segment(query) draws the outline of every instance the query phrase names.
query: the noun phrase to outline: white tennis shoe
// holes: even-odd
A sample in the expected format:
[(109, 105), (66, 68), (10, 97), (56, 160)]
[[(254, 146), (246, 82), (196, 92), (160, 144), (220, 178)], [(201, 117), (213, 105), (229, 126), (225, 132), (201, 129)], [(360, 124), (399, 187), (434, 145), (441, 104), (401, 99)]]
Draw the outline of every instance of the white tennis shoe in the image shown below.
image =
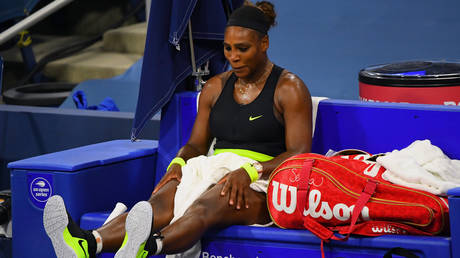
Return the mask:
[(153, 219), (153, 213), (152, 208), (149, 202), (145, 201), (141, 201), (136, 204), (127, 215), (125, 227), (126, 231), (125, 237), (121, 247), (116, 254), (114, 258), (122, 258), (147, 257), (148, 252), (144, 250), (145, 243), (149, 236), (151, 232), (151, 228)]

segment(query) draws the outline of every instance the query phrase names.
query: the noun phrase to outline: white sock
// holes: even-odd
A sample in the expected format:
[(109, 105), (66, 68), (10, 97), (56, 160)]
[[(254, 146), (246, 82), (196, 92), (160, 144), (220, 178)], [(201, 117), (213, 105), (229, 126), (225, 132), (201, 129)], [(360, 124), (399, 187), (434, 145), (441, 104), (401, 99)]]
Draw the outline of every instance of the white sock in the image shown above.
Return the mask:
[(157, 239), (156, 237), (155, 242), (156, 240), (157, 250), (155, 254), (156, 255), (160, 254), (160, 253), (162, 250), (162, 239), (158, 238)]
[(95, 238), (97, 246), (96, 250), (96, 254), (99, 254), (102, 250), (103, 245), (102, 242), (102, 238), (100, 234), (95, 230), (93, 230), (92, 233)]

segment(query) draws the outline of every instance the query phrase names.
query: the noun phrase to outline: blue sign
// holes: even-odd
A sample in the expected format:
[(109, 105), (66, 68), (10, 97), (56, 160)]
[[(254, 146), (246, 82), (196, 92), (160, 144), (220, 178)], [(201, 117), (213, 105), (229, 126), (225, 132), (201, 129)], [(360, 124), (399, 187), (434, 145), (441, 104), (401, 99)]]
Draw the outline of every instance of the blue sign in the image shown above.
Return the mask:
[(34, 205), (42, 210), (44, 208), (47, 201), (53, 194), (52, 180), (53, 178), (51, 174), (28, 173), (27, 177), (29, 192), (29, 198)]

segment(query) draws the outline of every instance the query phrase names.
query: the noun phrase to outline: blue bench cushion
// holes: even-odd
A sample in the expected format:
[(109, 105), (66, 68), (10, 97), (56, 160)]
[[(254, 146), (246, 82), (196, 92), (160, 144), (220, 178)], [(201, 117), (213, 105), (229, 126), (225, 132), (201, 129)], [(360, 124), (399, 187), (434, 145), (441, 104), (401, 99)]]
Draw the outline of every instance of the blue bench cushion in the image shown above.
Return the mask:
[(146, 156), (151, 155), (157, 151), (158, 143), (157, 141), (147, 140), (132, 142), (129, 140), (115, 140), (113, 141), (105, 142), (62, 151), (43, 155), (9, 163), (7, 168), (14, 169), (49, 170), (58, 171), (71, 172), (92, 167), (100, 166)]

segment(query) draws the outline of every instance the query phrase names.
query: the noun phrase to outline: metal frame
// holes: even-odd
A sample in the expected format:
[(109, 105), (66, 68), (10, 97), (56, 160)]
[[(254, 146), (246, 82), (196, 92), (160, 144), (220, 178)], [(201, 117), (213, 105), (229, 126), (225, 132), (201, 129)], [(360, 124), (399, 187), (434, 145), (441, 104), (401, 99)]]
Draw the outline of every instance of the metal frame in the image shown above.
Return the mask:
[(15, 36), (21, 31), (29, 28), (47, 17), (73, 1), (74, 0), (55, 0), (49, 4), (22, 20), (0, 34), (0, 45), (4, 43)]
[(0, 55), (0, 97), (2, 93), (3, 77), (3, 59)]
[(203, 69), (200, 67), (196, 68), (196, 62), (194, 50), (194, 46), (192, 34), (192, 29), (191, 20), (189, 20), (188, 27), (188, 32), (190, 51), (191, 55), (192, 75), (196, 77), (195, 86), (195, 90), (200, 92), (202, 88), (206, 82), (207, 81), (204, 81), (202, 77), (209, 74), (210, 72), (208, 68), (209, 66), (209, 59), (206, 63)]

